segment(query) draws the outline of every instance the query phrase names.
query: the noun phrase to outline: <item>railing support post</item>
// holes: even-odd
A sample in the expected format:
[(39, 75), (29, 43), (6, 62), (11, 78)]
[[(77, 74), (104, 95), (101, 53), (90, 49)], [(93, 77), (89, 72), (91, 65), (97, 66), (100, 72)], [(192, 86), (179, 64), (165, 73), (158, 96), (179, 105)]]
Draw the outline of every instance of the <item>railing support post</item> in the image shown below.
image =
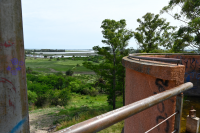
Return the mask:
[(176, 130), (176, 133), (180, 133), (181, 129), (181, 120), (182, 114), (183, 100), (183, 93), (182, 93), (176, 96), (176, 110), (178, 113), (175, 117), (175, 121), (174, 130)]

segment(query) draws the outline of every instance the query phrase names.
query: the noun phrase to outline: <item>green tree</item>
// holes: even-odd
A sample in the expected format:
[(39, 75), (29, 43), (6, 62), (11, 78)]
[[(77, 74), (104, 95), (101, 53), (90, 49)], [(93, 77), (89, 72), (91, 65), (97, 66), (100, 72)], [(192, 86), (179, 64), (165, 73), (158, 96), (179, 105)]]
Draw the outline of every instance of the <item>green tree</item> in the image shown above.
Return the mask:
[(106, 47), (93, 46), (93, 50), (97, 51), (98, 54), (103, 56), (105, 57), (104, 62), (103, 62), (98, 65), (93, 65), (92, 63), (86, 62), (85, 61), (84, 66), (94, 71), (102, 77), (107, 81), (107, 86), (104, 87), (106, 87), (109, 94), (108, 96), (108, 100), (109, 104), (113, 105), (113, 109), (116, 109), (115, 104), (116, 96), (115, 94), (119, 84), (118, 82), (125, 82), (123, 77), (123, 81), (119, 80), (120, 75), (118, 75), (120, 69), (117, 67), (123, 67), (122, 65), (120, 66), (122, 58), (124, 51), (126, 51), (125, 48), (128, 44), (128, 42), (133, 36), (133, 32), (125, 28), (126, 26), (126, 21), (123, 19), (119, 21), (112, 20), (108, 19), (105, 19), (102, 23), (101, 28), (103, 29), (102, 32), (104, 38), (105, 39), (101, 41), (108, 46)]
[(72, 76), (74, 72), (70, 69), (68, 69), (65, 74), (68, 76)]
[[(198, 49), (200, 52), (200, 0), (170, 0), (168, 4), (168, 6), (163, 7), (162, 11), (161, 9), (161, 14), (165, 12), (172, 16), (174, 19), (179, 20), (185, 23), (185, 25), (180, 27), (179, 26), (178, 34), (177, 34), (179, 38), (176, 40), (178, 40), (176, 43), (175, 48), (178, 47), (184, 49), (184, 47), (189, 46), (193, 49)], [(174, 10), (173, 9), (178, 6), (179, 7), (181, 7), (181, 9), (179, 13), (173, 13), (168, 11)]]
[(171, 23), (167, 22), (166, 21), (166, 20), (162, 18), (161, 17), (160, 19), (158, 14), (155, 15), (151, 13), (148, 13), (142, 17), (142, 21), (141, 19), (137, 19), (137, 22), (140, 24), (138, 28), (136, 28), (136, 32), (134, 32), (134, 36), (138, 44), (143, 51), (144, 52), (150, 52), (158, 48), (159, 45), (167, 48), (171, 48), (172, 47), (171, 44), (172, 43), (171, 36), (172, 36), (174, 31), (177, 28), (173, 26), (168, 25)]

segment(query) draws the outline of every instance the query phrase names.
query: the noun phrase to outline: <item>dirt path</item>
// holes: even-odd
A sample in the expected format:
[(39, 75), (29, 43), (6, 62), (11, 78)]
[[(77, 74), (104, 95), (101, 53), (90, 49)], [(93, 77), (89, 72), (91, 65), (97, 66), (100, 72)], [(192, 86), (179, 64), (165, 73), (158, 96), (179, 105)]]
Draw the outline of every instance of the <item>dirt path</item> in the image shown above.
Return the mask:
[(57, 116), (56, 114), (60, 112), (59, 110), (63, 108), (59, 106), (57, 107), (42, 109), (40, 109), (32, 111), (29, 112), (29, 119), (30, 129), (30, 133), (50, 133), (54, 131), (55, 131), (56, 126), (59, 126), (57, 125), (53, 125), (53, 122), (64, 117), (66, 117), (65, 115), (63, 116)]

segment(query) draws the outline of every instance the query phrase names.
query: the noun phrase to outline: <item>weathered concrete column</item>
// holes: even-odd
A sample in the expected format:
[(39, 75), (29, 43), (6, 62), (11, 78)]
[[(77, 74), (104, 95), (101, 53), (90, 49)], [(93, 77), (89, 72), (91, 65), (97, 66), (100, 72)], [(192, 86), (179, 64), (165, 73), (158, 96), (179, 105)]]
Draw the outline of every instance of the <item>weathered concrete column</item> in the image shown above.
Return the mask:
[[(148, 97), (161, 92), (167, 90), (184, 83), (185, 65), (179, 65), (159, 62), (153, 61), (142, 60), (136, 59), (131, 60), (126, 57), (124, 57), (122, 61), (123, 66), (126, 67), (126, 71), (125, 98), (125, 103), (126, 105)], [(135, 115), (125, 120), (125, 127), (124, 129), (125, 133), (142, 133), (150, 129), (171, 115), (175, 112), (175, 107), (176, 101), (175, 96), (154, 106)], [(172, 117), (164, 123), (153, 130), (149, 133), (171, 133), (174, 129), (174, 123), (175, 117)]]
[(24, 47), (23, 34), (22, 15), (21, 4), (21, 0), (0, 0), (0, 133), (29, 133), (28, 105), (26, 79)]

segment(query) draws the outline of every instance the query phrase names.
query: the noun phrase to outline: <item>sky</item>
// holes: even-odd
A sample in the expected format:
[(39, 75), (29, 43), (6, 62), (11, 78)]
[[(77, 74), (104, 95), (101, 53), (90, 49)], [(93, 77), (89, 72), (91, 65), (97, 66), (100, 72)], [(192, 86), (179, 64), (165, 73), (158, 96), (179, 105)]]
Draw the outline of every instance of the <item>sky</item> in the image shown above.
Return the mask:
[[(121, 19), (125, 19), (127, 24), (126, 28), (134, 31), (140, 25), (136, 20), (139, 18), (141, 18), (148, 12), (159, 14), (160, 10), (165, 6), (168, 5), (169, 0), (22, 0), (23, 29), (24, 33), (24, 41), (25, 49), (92, 49), (93, 46), (107, 46), (100, 41), (103, 39), (101, 24), (104, 19), (113, 19), (117, 21)], [(159, 17), (167, 19), (167, 22), (174, 26), (179, 26), (184, 24), (179, 21), (175, 20), (168, 14), (164, 14)], [(128, 47), (139, 48), (133, 37), (129, 42)]]

